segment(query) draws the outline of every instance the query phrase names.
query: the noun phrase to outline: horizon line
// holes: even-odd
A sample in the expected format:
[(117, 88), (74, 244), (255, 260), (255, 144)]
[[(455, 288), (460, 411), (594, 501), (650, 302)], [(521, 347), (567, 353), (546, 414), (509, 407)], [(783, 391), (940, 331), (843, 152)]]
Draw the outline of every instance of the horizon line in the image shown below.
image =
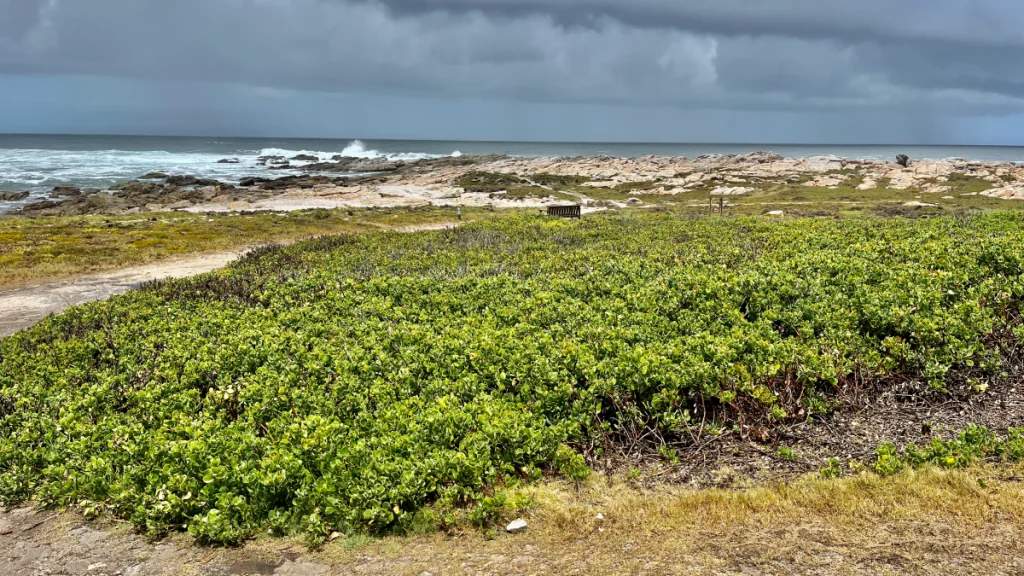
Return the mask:
[(1024, 144), (975, 144), (935, 143), (927, 144), (915, 143), (847, 143), (825, 142), (756, 142), (738, 141), (734, 142), (718, 141), (700, 142), (664, 141), (535, 140), (452, 139), (424, 138), (337, 137), (311, 136), (252, 136), (164, 134), (83, 133), (39, 132), (0, 132), (0, 137), (11, 136), (34, 137), (100, 137), (123, 138), (204, 138), (234, 140), (271, 140), (366, 141), (454, 143), (500, 144), (546, 144), (629, 145), (732, 146), (800, 146), (895, 147), (939, 147), (1024, 148)]

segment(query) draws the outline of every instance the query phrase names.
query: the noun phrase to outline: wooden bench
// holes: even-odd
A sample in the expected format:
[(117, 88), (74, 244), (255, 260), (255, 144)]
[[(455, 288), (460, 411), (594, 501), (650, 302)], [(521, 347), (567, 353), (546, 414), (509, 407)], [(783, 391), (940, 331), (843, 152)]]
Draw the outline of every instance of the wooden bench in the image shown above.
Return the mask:
[(568, 206), (551, 206), (547, 208), (547, 215), (564, 218), (572, 218), (581, 219), (581, 205), (570, 205)]

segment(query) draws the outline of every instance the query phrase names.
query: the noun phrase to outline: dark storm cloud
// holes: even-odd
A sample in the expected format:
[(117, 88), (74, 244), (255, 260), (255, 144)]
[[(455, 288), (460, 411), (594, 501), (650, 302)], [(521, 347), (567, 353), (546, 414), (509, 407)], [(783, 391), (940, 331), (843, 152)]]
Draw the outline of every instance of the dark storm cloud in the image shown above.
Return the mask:
[(958, 39), (969, 43), (1022, 45), (1019, 24), (1024, 14), (1024, 5), (1011, 0), (799, 0), (424, 0), (372, 0), (381, 2), (398, 14), (478, 12), (512, 17), (533, 14), (545, 14), (566, 25), (586, 25), (596, 17), (606, 16), (634, 26), (650, 28), (671, 28), (729, 36), (746, 35), (770, 35), (817, 39), (841, 39), (853, 42), (869, 40), (928, 39)]
[(193, 0), (0, 0), (0, 73), (100, 75), (186, 81), (218, 81), (277, 90), (352, 92), (494, 98), (550, 102), (586, 102), (756, 110), (893, 108), (962, 113), (1019, 111), (1024, 93), (1024, 3), (1013, 0), (757, 0)]

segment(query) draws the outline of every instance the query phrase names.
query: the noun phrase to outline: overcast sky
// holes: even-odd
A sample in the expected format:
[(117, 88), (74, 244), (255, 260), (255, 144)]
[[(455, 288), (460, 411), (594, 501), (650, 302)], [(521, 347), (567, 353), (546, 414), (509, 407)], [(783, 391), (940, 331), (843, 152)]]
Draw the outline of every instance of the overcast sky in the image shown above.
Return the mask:
[(62, 132), (452, 139), (740, 142), (1024, 144), (1024, 0), (315, 0), (0, 0), (0, 132)]

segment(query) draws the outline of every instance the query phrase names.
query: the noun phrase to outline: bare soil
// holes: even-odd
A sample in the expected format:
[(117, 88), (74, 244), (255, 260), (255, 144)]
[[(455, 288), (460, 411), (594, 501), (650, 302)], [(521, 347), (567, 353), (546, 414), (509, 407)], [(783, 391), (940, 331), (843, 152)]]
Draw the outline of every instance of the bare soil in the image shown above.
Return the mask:
[(64, 281), (28, 286), (0, 292), (0, 337), (7, 336), (32, 325), (49, 315), (59, 313), (68, 307), (108, 298), (114, 295), (126, 292), (143, 283), (154, 280), (192, 276), (223, 267), (245, 252), (245, 249), (200, 255), (107, 272), (85, 275)]
[(1013, 339), (999, 344), (1004, 374), (977, 381), (986, 385), (983, 391), (974, 389), (967, 373), (954, 374), (948, 380), (947, 391), (932, 390), (920, 380), (895, 378), (842, 388), (835, 399), (838, 404), (833, 413), (766, 427), (756, 422), (715, 435), (708, 434), (664, 441), (664, 446), (675, 454), (676, 462), (667, 461), (657, 449), (659, 442), (647, 438), (631, 442), (616, 441), (605, 444), (608, 456), (595, 460), (596, 467), (608, 474), (619, 474), (633, 470), (640, 470), (648, 483), (667, 483), (700, 487), (740, 487), (787, 480), (818, 471), (832, 458), (839, 459), (847, 475), (871, 463), (879, 446), (887, 441), (901, 447), (912, 443), (923, 447), (937, 437), (950, 439), (971, 425), (983, 426), (1000, 435), (1012, 428), (1024, 426), (1024, 347)]

